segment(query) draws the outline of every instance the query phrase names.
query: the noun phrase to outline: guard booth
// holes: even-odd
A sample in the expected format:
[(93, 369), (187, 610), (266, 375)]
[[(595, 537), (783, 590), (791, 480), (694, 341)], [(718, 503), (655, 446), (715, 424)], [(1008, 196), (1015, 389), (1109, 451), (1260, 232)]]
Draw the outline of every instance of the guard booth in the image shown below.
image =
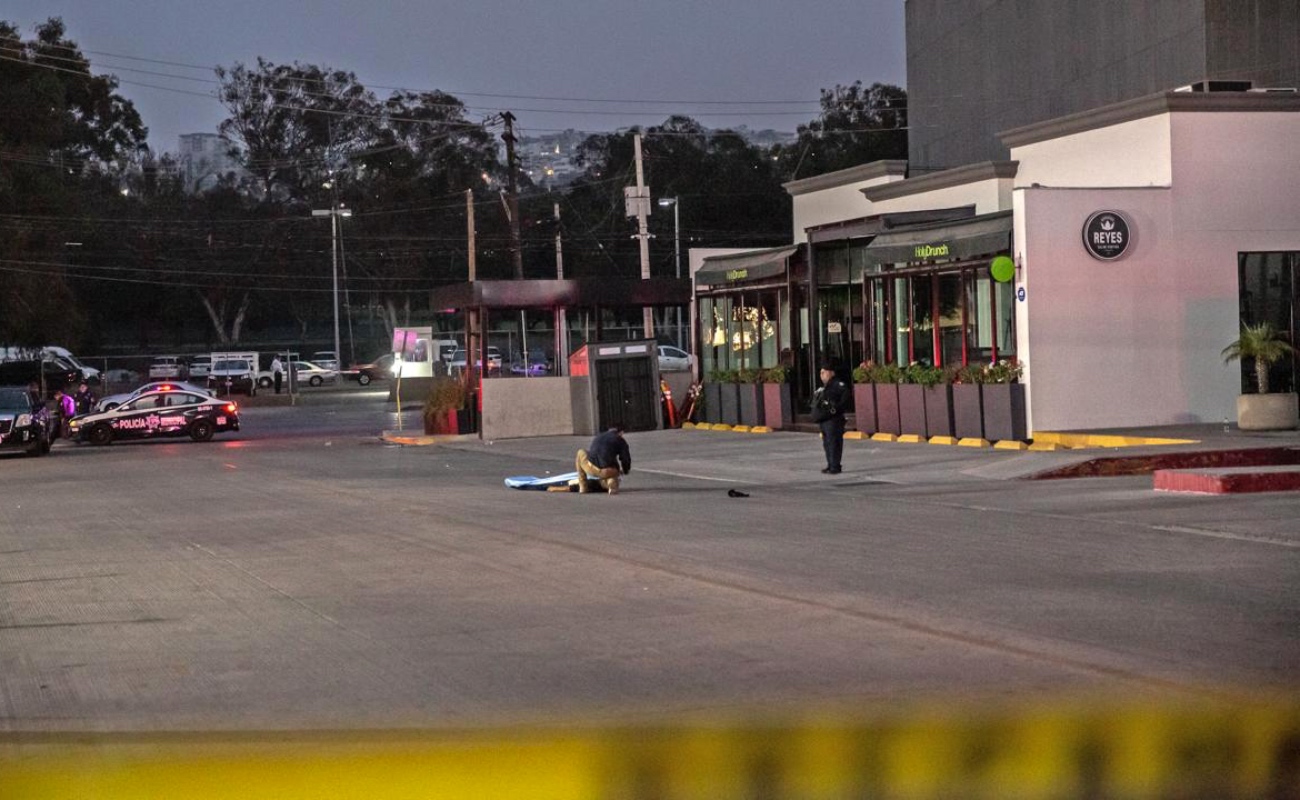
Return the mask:
[(593, 431), (605, 430), (616, 422), (621, 423), (626, 431), (656, 430), (662, 426), (656, 340), (635, 340), (608, 343), (591, 342), (574, 353), (570, 359), (571, 378), (584, 379), (587, 385), (587, 408)]

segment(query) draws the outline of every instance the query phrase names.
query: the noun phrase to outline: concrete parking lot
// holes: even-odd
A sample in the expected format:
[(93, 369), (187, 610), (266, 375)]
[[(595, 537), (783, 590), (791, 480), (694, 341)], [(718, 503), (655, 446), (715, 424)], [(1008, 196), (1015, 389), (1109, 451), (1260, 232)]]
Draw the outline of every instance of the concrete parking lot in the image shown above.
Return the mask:
[(844, 474), (824, 477), (815, 435), (673, 431), (630, 434), (634, 469), (619, 497), (512, 491), (501, 486), (505, 476), (570, 471), (578, 437), (397, 446), (380, 441), (380, 431), (419, 426), (416, 409), (398, 417), (382, 390), (352, 388), (315, 395), (299, 405), (247, 408), (241, 433), (203, 445), (185, 441), (57, 447), (50, 458), (0, 461), (0, 729), (14, 731), (442, 727), (551, 720), (632, 721), (681, 716), (875, 707), (933, 699), (978, 702), (1087, 696), (1205, 697), (1268, 689), (1294, 694), (1300, 660), (1300, 499), (1294, 494), (1209, 497), (1154, 493), (1149, 476), (1029, 482), (1022, 477), (1067, 456), (860, 442), (847, 442)]

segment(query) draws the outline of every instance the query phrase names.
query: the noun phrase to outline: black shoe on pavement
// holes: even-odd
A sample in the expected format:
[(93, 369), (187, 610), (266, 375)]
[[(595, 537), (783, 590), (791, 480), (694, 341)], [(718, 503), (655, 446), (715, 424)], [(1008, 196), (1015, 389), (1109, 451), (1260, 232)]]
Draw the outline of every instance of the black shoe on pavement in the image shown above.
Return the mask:
[(829, 467), (819, 470), (823, 474), (830, 474), (832, 471)]
[(833, 468), (825, 470), (827, 474), (835, 475), (840, 474), (842, 470), (839, 468)]

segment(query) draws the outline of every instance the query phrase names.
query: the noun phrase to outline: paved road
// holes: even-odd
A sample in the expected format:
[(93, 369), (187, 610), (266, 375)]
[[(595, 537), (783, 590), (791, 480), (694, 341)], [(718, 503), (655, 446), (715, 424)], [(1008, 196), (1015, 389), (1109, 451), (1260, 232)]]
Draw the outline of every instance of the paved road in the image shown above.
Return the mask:
[(352, 391), (310, 398), (299, 408), (247, 408), (243, 433), (202, 445), (186, 441), (58, 448), (51, 458), (0, 461), (0, 730), (103, 730), (472, 725), (560, 718), (598, 722), (762, 710), (885, 706), (924, 699), (994, 700), (1084, 695), (1195, 696), (1274, 686), (1292, 694), (1300, 683), (1300, 497), (1285, 494), (1211, 498), (1155, 494), (1147, 477), (1028, 482), (1016, 478), (1061, 456), (848, 442), (844, 475), (821, 476), (819, 442), (809, 435), (669, 431), (631, 435), (635, 470), (618, 497), (516, 492), (501, 487), (505, 475), (567, 471), (578, 437), (400, 448), (377, 438), (399, 422), (380, 392)]

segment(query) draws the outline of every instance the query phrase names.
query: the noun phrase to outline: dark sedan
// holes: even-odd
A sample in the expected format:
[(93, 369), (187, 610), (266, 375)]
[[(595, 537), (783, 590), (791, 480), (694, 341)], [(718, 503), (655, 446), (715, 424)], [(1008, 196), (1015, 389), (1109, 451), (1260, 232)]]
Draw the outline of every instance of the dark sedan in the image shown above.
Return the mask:
[(0, 386), (0, 451), (18, 450), (34, 456), (50, 453), (52, 422), (48, 410), (37, 394), (22, 386)]
[(355, 380), (364, 387), (375, 380), (386, 380), (392, 377), (392, 368), (394, 360), (394, 355), (390, 353), (383, 355), (369, 363), (352, 366), (341, 373), (346, 379)]

